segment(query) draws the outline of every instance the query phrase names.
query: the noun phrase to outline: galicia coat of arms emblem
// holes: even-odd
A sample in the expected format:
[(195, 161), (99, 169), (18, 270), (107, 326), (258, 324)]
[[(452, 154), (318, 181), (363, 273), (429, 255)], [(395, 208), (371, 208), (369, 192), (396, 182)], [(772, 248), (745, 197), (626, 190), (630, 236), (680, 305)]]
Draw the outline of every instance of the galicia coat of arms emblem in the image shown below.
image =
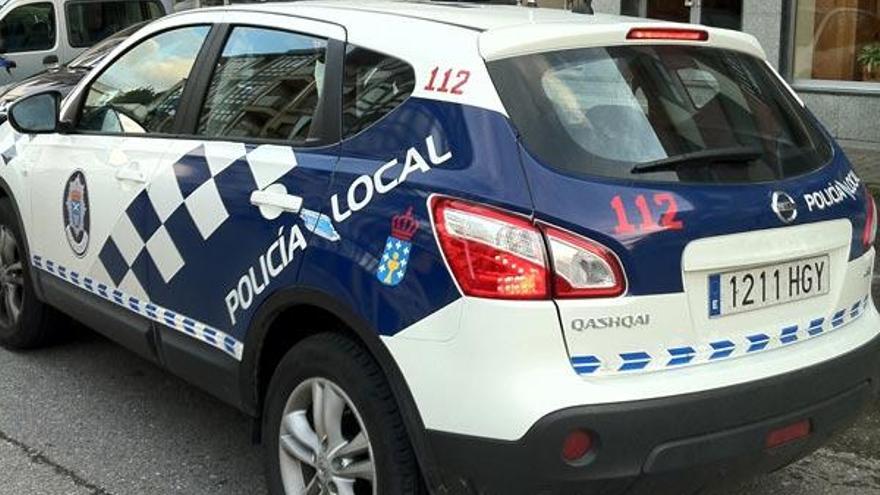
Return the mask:
[(382, 283), (389, 286), (396, 286), (401, 283), (406, 273), (412, 246), (411, 240), (419, 228), (419, 223), (413, 215), (411, 206), (404, 215), (393, 216), (391, 234), (387, 239), (376, 275), (378, 280)]
[(77, 256), (83, 256), (88, 248), (89, 240), (90, 217), (88, 191), (86, 181), (82, 171), (76, 170), (69, 178), (64, 190), (62, 210), (66, 237), (72, 249)]

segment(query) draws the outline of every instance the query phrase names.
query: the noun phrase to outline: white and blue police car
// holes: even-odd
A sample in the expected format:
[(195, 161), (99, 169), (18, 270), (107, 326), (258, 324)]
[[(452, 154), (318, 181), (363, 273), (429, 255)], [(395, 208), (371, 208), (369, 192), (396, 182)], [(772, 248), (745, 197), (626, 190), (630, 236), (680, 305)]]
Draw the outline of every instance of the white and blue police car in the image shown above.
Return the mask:
[(0, 135), (0, 342), (11, 349), (33, 348), (65, 330), (57, 315), (68, 314), (257, 418), (265, 448), (268, 482), (272, 494), (557, 493), (693, 493), (742, 476), (775, 469), (805, 455), (850, 421), (878, 393), (880, 320), (869, 294), (875, 256), (876, 206), (842, 151), (769, 64), (754, 38), (737, 32), (627, 18), (507, 6), (330, 0), (198, 10), (160, 18), (125, 41), (64, 99), (48, 91), (14, 103)]

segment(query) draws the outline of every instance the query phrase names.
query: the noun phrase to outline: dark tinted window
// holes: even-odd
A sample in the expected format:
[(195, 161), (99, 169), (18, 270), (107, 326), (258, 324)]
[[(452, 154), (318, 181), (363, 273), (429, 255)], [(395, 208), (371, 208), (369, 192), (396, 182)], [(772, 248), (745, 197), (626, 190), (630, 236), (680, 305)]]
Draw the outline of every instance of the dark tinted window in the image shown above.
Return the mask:
[(247, 27), (236, 27), (230, 35), (213, 75), (199, 121), (198, 133), (205, 136), (251, 138), (281, 140), (302, 144), (319, 140), (316, 116), (323, 90), (326, 48), (325, 40), (291, 32)]
[(0, 53), (11, 53), (44, 50), (52, 49), (55, 45), (56, 39), (56, 28), (54, 7), (51, 3), (33, 3), (14, 8), (0, 20)]
[(85, 50), (70, 62), (68, 63), (68, 67), (73, 68), (86, 68), (90, 69), (96, 66), (100, 62), (114, 49), (127, 38), (146, 24), (145, 22), (135, 24), (116, 33)]
[(97, 2), (83, 2), (69, 3), (66, 8), (67, 14), (69, 44), (74, 47), (83, 47), (90, 46), (127, 27), (140, 22), (157, 18), (163, 14), (161, 5), (154, 1), (101, 1)]
[(822, 166), (830, 157), (830, 146), (815, 124), (762, 61), (740, 53), (712, 48), (657, 46), (634, 46), (579, 49), (525, 56), (491, 63), (490, 70), (503, 100), (528, 149), (546, 164), (572, 172), (630, 178), (711, 182), (746, 182), (770, 180), (802, 174)]
[(361, 48), (353, 47), (348, 50), (345, 61), (343, 95), (343, 136), (347, 137), (356, 134), (381, 118), (405, 101), (413, 91), (415, 83), (415, 75), (412, 67), (402, 60)]
[(80, 129), (115, 133), (166, 133), (172, 131), (174, 119), (185, 84), (198, 53), (209, 31), (209, 26), (192, 26), (164, 32), (141, 42), (118, 58), (93, 82), (89, 88), (79, 125)]

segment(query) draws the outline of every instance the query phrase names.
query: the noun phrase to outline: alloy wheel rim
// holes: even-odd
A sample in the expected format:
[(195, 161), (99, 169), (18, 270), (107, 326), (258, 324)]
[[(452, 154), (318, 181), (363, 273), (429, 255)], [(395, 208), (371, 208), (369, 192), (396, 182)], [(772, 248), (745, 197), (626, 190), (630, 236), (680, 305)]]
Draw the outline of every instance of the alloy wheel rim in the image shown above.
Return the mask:
[(24, 291), (23, 265), (21, 260), (19, 246), (14, 234), (8, 226), (0, 224), (0, 324), (6, 327), (12, 326), (17, 322), (21, 315), (23, 305)]
[(376, 495), (376, 473), (372, 446), (360, 413), (346, 393), (337, 385), (328, 379), (315, 377), (306, 380), (297, 386), (291, 394), (283, 411), (280, 429), (279, 449), (280, 469), (285, 494), (292, 495)]

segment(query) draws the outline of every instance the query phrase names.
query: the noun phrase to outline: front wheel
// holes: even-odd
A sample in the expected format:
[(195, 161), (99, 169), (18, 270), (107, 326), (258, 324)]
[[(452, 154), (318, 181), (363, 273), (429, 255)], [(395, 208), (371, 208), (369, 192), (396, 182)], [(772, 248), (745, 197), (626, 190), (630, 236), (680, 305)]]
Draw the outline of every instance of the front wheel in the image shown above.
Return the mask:
[(369, 354), (355, 342), (343, 336), (334, 334), (320, 334), (306, 339), (289, 351), (278, 366), (270, 383), (263, 420), (264, 444), (266, 452), (270, 493), (276, 495), (407, 495), (420, 493), (420, 479), (416, 461), (393, 397), (380, 369)]
[(30, 264), (26, 258), (25, 246), (19, 223), (10, 199), (3, 197), (0, 201), (0, 345), (12, 349), (28, 349), (40, 347), (49, 343), (55, 335), (59, 320), (57, 312), (38, 299), (34, 291)]

